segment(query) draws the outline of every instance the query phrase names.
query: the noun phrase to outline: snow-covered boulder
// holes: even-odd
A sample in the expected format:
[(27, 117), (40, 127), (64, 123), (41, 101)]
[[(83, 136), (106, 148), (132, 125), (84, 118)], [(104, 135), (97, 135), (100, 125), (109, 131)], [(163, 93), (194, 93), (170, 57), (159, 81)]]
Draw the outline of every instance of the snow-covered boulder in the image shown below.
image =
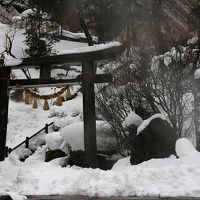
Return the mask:
[(176, 153), (179, 158), (185, 157), (191, 155), (198, 153), (198, 152), (193, 145), (187, 138), (181, 138), (177, 140), (176, 143)]
[(60, 132), (52, 132), (46, 135), (45, 136), (45, 140), (47, 145), (50, 150), (53, 150), (60, 149), (60, 147), (63, 142), (63, 140), (61, 136), (60, 137)]
[(141, 117), (134, 112), (132, 110), (132, 113), (131, 111), (125, 119), (123, 123), (123, 127), (126, 128), (132, 125), (136, 125), (134, 126), (138, 127), (142, 124), (143, 120)]
[(147, 120), (144, 121), (138, 129), (140, 129), (139, 133), (134, 140), (132, 146), (131, 154), (131, 158), (130, 160), (131, 164), (138, 164), (144, 161), (151, 160), (149, 159), (156, 158), (164, 158), (168, 157), (173, 154), (175, 154), (175, 144), (178, 137), (175, 131), (170, 125), (164, 118), (163, 116), (157, 114), (153, 116)]
[[(66, 143), (70, 145), (72, 149), (72, 151), (76, 151), (80, 150), (84, 151), (84, 129), (83, 122), (79, 122), (68, 125), (61, 130), (61, 136), (66, 142)], [(116, 141), (114, 137), (111, 133), (110, 126), (106, 123), (102, 121), (98, 121), (96, 122), (97, 138), (97, 149), (100, 151), (110, 151), (114, 149), (116, 149)]]

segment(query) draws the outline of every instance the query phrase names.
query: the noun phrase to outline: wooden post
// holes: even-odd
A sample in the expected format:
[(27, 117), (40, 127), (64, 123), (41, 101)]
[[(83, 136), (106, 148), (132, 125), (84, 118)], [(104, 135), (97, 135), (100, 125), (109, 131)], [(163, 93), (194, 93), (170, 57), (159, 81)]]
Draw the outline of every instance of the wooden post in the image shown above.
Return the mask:
[(48, 124), (45, 124), (45, 132), (47, 135), (48, 131)]
[(196, 138), (196, 148), (199, 152), (200, 150), (200, 79), (195, 79), (193, 82), (194, 99), (194, 106), (195, 122)]
[(51, 69), (49, 65), (41, 65), (40, 68), (40, 79), (47, 79), (51, 78)]
[(84, 60), (86, 61), (82, 61), (82, 65), (83, 85), (83, 107), (84, 127), (84, 138), (85, 158), (85, 165), (86, 167), (97, 168), (97, 152), (96, 131), (96, 122), (95, 107), (95, 103), (94, 82), (94, 74), (93, 61), (92, 61)]
[(29, 137), (26, 137), (25, 146), (25, 148), (29, 148)]
[(9, 149), (6, 145), (5, 150), (5, 158), (8, 157), (9, 151)]
[(6, 141), (7, 128), (8, 116), (8, 111), (9, 93), (8, 89), (10, 74), (10, 69), (8, 69), (5, 67), (0, 67), (0, 161), (2, 161), (5, 159), (5, 155), (6, 147), (5, 149)]

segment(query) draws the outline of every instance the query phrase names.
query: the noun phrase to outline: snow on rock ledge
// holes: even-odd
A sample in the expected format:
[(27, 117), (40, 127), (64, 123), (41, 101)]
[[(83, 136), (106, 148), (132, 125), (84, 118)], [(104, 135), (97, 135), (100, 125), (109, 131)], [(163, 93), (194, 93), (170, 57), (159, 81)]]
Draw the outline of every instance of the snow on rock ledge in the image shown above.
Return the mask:
[(50, 133), (46, 135), (45, 136), (45, 140), (47, 145), (50, 150), (53, 150), (60, 149), (60, 147), (63, 142), (63, 141), (62, 137), (61, 137), (59, 132), (53, 132), (51, 133)]
[(132, 110), (132, 113), (131, 111), (125, 119), (123, 123), (123, 127), (126, 128), (132, 125), (134, 125), (138, 127), (142, 124), (143, 120), (141, 117), (134, 112)]
[(177, 154), (179, 158), (185, 157), (190, 155), (198, 153), (198, 151), (194, 148), (193, 144), (187, 139), (185, 138), (181, 138), (177, 140), (176, 143), (176, 148), (175, 146), (176, 154)]
[(86, 53), (96, 51), (108, 49), (114, 47), (121, 46), (121, 43), (117, 42), (111, 42), (109, 43), (103, 44), (99, 44), (97, 45), (84, 47), (76, 48), (69, 50), (64, 50), (59, 53), (59, 55), (66, 54), (84, 53)]
[[(79, 122), (68, 125), (61, 130), (61, 136), (66, 142), (66, 143), (70, 145), (73, 151), (81, 150), (84, 151), (84, 129), (83, 122)], [(116, 141), (113, 135), (111, 134), (110, 133), (110, 128), (108, 124), (103, 121), (96, 121), (97, 139), (97, 149), (100, 151), (107, 151), (116, 149)]]
[(156, 114), (152, 116), (146, 120), (144, 120), (142, 124), (138, 127), (137, 131), (137, 135), (148, 126), (148, 125), (153, 119), (157, 118), (161, 118), (162, 120), (166, 120), (166, 118), (161, 114)]

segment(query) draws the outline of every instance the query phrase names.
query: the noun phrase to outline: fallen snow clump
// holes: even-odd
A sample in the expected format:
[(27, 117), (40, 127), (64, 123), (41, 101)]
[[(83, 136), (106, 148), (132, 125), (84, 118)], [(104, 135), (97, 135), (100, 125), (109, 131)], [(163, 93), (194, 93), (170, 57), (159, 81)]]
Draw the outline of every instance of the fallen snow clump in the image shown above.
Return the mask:
[(138, 127), (142, 124), (143, 120), (141, 117), (134, 112), (132, 110), (132, 113), (131, 111), (125, 119), (123, 123), (123, 127), (125, 128), (130, 126), (131, 125), (136, 125), (134, 126)]

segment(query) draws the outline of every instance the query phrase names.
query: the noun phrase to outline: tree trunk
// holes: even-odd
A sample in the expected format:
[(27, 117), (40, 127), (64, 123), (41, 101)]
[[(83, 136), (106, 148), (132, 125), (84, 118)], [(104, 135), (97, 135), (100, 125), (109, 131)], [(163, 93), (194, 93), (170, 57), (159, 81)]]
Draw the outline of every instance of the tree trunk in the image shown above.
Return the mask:
[(91, 34), (90, 34), (86, 23), (82, 15), (80, 10), (78, 11), (80, 20), (81, 26), (86, 36), (87, 40), (89, 46), (93, 46), (94, 45), (93, 42)]

